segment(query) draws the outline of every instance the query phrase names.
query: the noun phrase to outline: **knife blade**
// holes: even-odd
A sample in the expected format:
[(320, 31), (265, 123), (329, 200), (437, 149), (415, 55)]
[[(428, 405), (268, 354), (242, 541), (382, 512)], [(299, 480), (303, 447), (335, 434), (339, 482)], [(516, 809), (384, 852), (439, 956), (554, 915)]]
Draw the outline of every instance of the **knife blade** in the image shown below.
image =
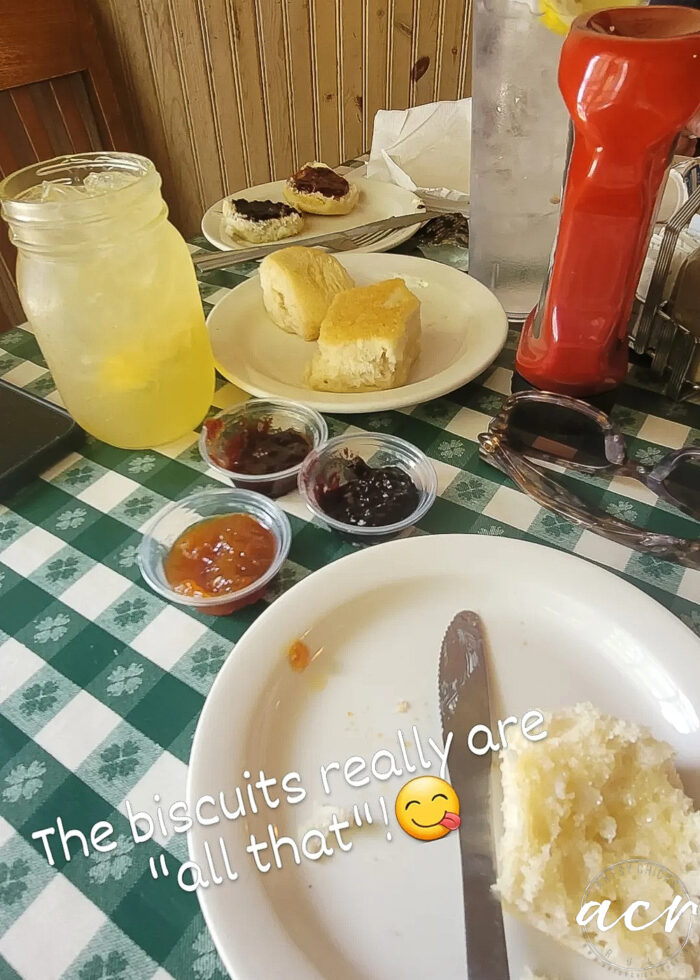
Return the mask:
[(198, 272), (203, 272), (261, 258), (275, 251), (288, 247), (292, 244), (300, 244), (306, 247), (318, 245), (331, 245), (358, 235), (383, 230), (389, 231), (425, 222), (440, 215), (442, 212), (426, 209), (403, 215), (382, 219), (341, 231), (337, 231), (293, 241), (286, 240), (257, 246), (250, 248), (225, 250), (193, 256), (192, 260)]
[(469, 980), (510, 980), (501, 903), (491, 888), (496, 879), (495, 851), (490, 817), (491, 809), (490, 781), (491, 751), (480, 756), (470, 751), (466, 743), (467, 733), (475, 724), (491, 727), (485, 641), (481, 620), (475, 612), (463, 611), (455, 616), (447, 629), (440, 652), (438, 690), (444, 740), (451, 731), (461, 751), (452, 750), (449, 768), (450, 781), (460, 801), (461, 824), (459, 828), (468, 973)]

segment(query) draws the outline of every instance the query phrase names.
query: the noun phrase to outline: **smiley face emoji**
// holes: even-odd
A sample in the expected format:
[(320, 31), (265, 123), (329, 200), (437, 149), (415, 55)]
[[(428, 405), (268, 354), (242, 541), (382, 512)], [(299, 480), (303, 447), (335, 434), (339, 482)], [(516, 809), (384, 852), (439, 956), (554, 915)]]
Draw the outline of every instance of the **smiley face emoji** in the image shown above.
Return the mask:
[(402, 787), (397, 796), (395, 806), (395, 813), (399, 824), (406, 833), (419, 840), (428, 841), (440, 839), (460, 826), (459, 808), (459, 799), (450, 784), (435, 776), (421, 776), (411, 780)]

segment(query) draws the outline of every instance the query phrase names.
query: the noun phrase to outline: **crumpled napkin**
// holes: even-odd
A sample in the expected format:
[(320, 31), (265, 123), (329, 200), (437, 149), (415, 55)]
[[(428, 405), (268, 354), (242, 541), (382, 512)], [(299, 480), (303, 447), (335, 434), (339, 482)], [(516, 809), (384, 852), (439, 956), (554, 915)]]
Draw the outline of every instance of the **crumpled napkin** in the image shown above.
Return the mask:
[(458, 209), (469, 202), (471, 127), (471, 98), (461, 100), (431, 103), (404, 110), (379, 110), (375, 117), (371, 151), (367, 167), (367, 177), (390, 182), (419, 194), (422, 198), (433, 198), (448, 206)]

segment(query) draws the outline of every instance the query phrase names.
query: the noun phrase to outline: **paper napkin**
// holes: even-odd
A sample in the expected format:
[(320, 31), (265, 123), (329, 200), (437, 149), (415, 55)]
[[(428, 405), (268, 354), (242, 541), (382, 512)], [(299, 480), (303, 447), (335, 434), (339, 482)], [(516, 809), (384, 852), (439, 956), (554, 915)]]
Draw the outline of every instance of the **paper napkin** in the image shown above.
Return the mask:
[(404, 110), (379, 110), (375, 117), (372, 144), (367, 170), (367, 177), (393, 183), (419, 194), (423, 197), (439, 199), (445, 206), (451, 205), (458, 208), (467, 204), (469, 199), (471, 124), (471, 98), (462, 100), (431, 103)]

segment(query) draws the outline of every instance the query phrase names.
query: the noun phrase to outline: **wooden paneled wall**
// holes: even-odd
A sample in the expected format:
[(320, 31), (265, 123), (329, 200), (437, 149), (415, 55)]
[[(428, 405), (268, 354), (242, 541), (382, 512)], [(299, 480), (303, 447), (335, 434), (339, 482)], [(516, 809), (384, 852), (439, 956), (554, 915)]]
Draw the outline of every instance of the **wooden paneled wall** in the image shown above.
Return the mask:
[(469, 43), (470, 0), (88, 0), (139, 149), (154, 160), (164, 178), (164, 191), (174, 221), (187, 236), (197, 232), (203, 210), (224, 195), (252, 184), (284, 177), (310, 159), (320, 159), (332, 165), (370, 149), (373, 116), (379, 107), (402, 108), (439, 99), (456, 99), (470, 92)]

